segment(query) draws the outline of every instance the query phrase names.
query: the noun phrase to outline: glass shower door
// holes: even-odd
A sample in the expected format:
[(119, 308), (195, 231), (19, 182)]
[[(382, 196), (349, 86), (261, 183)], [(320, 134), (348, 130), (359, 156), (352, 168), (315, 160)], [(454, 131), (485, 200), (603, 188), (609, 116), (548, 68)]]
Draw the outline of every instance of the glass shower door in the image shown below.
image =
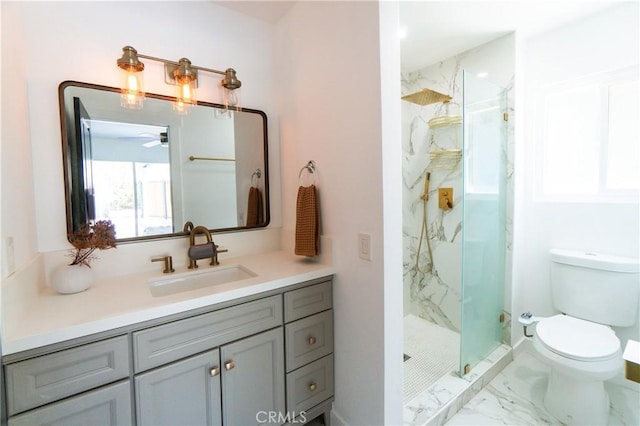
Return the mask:
[(507, 123), (504, 118), (507, 107), (506, 90), (464, 70), (463, 75), (463, 174), (462, 285), (460, 375), (464, 374), (502, 343), (502, 325), (499, 318), (503, 310), (504, 288), (506, 188), (506, 155)]

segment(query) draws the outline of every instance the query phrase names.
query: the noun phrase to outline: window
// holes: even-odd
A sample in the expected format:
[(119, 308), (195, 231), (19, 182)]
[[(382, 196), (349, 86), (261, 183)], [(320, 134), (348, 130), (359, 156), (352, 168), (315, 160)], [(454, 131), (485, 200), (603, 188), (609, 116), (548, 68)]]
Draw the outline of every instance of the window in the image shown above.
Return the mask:
[(539, 158), (541, 174), (540, 188), (543, 195), (549, 197), (555, 196), (603, 199), (637, 198), (640, 187), (640, 135), (638, 130), (639, 96), (638, 69), (609, 73), (552, 86), (543, 91), (541, 98), (542, 115), (541, 130), (542, 149)]
[(109, 219), (116, 225), (117, 238), (126, 238), (169, 233), (173, 232), (171, 204), (170, 168), (168, 163), (149, 163), (114, 161), (93, 161), (93, 174), (96, 197), (96, 219)]

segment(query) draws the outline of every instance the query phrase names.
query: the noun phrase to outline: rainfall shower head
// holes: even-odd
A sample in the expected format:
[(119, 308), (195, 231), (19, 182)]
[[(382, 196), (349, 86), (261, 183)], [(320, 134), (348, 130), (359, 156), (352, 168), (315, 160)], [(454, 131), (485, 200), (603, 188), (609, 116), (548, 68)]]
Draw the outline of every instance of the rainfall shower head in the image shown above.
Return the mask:
[(421, 105), (427, 105), (440, 102), (449, 102), (452, 98), (451, 96), (444, 94), (438, 92), (430, 89), (425, 88), (418, 92), (408, 95), (402, 97), (403, 100), (416, 104)]

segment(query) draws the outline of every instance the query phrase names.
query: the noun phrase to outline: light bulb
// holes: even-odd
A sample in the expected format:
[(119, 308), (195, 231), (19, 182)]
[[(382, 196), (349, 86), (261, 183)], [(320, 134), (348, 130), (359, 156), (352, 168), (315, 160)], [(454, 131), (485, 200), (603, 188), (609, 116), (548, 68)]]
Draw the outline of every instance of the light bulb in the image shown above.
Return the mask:
[(230, 91), (228, 100), (228, 104), (231, 106), (236, 106), (238, 103), (238, 98), (236, 93), (234, 92), (236, 91)]
[(182, 84), (181, 87), (181, 96), (185, 103), (186, 102), (190, 102), (192, 97), (190, 86), (187, 84)]
[(143, 77), (144, 63), (140, 62), (135, 49), (130, 46), (123, 47), (123, 56), (116, 61), (118, 67), (121, 71), (122, 84), (121, 85), (121, 106), (131, 109), (140, 109), (143, 105), (144, 92)]
[(177, 88), (176, 101), (173, 109), (179, 113), (187, 114), (189, 106), (197, 104), (196, 93), (196, 80), (193, 78), (186, 77), (182, 78), (176, 78)]
[(231, 90), (223, 87), (223, 96), (225, 108), (235, 110), (240, 110), (240, 89), (235, 89)]
[(187, 114), (188, 112), (187, 105), (183, 102), (179, 100), (177, 100), (177, 101), (173, 103), (173, 110), (179, 114)]
[(186, 58), (181, 58), (178, 63), (178, 66), (172, 72), (176, 86), (176, 101), (174, 107), (175, 110), (181, 113), (188, 113), (188, 106), (191, 104), (196, 105), (197, 103), (196, 95), (197, 81), (197, 71), (191, 67), (191, 62)]
[(121, 92), (121, 106), (131, 109), (139, 109), (143, 107), (144, 94), (142, 77), (144, 73), (140, 72), (123, 70), (124, 76), (124, 83)]

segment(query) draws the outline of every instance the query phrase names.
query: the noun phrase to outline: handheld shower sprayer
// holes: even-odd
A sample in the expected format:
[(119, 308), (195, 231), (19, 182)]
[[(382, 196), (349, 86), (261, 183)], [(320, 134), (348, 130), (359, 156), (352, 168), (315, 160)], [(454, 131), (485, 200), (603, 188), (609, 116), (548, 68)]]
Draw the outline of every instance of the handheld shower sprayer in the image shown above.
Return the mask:
[(431, 172), (426, 172), (424, 184), (424, 188), (423, 193), (421, 197), (422, 200), (427, 201), (428, 201), (429, 197), (430, 174), (430, 173)]
[[(429, 198), (430, 172), (426, 171), (425, 175), (423, 192), (420, 198), (421, 198), (423, 206), (423, 211), (422, 224), (416, 256), (416, 269), (420, 272), (424, 273), (433, 271), (433, 255), (428, 234), (427, 206), (427, 202)], [(429, 262), (428, 270), (423, 271), (420, 267), (420, 256), (423, 238), (426, 240), (428, 250)]]

